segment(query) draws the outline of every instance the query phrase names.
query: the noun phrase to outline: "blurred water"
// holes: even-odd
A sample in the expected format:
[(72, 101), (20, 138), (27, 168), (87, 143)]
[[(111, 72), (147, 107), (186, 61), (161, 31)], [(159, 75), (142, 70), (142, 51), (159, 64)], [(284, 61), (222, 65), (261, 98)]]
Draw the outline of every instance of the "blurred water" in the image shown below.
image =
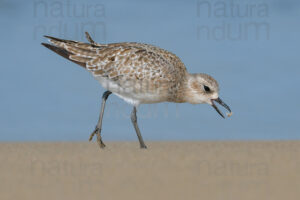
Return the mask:
[[(186, 65), (190, 72), (205, 72), (215, 77), (221, 86), (220, 96), (230, 105), (234, 113), (232, 118), (224, 120), (208, 105), (171, 104), (144, 105), (139, 108), (139, 123), (145, 140), (223, 140), (232, 139), (236, 140), (263, 139), (300, 139), (299, 100), (300, 68), (299, 44), (300, 26), (300, 2), (295, 0), (253, 1), (148, 1), (150, 2), (116, 0), (112, 1), (32, 1), (0, 0), (1, 50), (0, 84), (1, 97), (0, 104), (0, 141), (65, 140), (87, 140), (97, 121), (100, 107), (100, 101), (103, 90), (90, 74), (74, 64), (54, 54), (39, 44), (46, 41), (42, 36), (46, 34), (69, 39), (84, 40), (83, 31), (89, 31), (97, 42), (104, 43), (127, 41), (134, 41), (154, 44), (176, 53)], [(129, 118), (131, 107), (115, 97), (111, 97), (107, 104), (103, 128), (103, 140), (137, 140)]]

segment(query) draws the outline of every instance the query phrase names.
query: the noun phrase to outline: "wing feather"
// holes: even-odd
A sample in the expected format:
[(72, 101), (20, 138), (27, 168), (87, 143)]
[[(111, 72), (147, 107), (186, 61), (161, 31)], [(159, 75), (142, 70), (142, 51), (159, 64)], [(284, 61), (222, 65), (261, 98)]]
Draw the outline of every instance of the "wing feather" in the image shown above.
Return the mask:
[(157, 47), (150, 45), (138, 43), (116, 43), (104, 45), (96, 43), (91, 44), (70, 40), (61, 39), (49, 36), (44, 36), (48, 38), (52, 45), (43, 43), (43, 45), (60, 55), (84, 67), (96, 77), (107, 77), (115, 81), (124, 81), (128, 80), (135, 81), (142, 81), (144, 80), (160, 82), (175, 82), (182, 77), (186, 73), (186, 69), (184, 65), (176, 55)]

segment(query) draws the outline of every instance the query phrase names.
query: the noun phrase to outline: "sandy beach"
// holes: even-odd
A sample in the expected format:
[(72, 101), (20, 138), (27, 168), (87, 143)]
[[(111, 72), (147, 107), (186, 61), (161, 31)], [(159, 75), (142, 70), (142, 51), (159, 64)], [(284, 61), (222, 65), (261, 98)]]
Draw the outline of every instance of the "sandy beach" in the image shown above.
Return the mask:
[(272, 142), (202, 142), (147, 142), (148, 150), (139, 149), (138, 142), (107, 142), (106, 150), (100, 150), (96, 143), (81, 142), (73, 143), (0, 143), (0, 190), (1, 200), (12, 199), (34, 200), (39, 199), (70, 199), (74, 200), (85, 199), (196, 199), (223, 200), (284, 199), (295, 200), (300, 198), (300, 141)]

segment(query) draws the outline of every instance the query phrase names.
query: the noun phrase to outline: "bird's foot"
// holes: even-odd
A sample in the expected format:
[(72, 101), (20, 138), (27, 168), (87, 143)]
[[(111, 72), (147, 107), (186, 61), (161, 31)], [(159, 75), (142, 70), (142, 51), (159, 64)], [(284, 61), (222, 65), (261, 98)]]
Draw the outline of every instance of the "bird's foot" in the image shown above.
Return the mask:
[(89, 138), (89, 141), (91, 141), (96, 133), (97, 136), (97, 142), (100, 148), (104, 148), (106, 146), (103, 142), (101, 136), (101, 129), (97, 127), (95, 129), (91, 134)]

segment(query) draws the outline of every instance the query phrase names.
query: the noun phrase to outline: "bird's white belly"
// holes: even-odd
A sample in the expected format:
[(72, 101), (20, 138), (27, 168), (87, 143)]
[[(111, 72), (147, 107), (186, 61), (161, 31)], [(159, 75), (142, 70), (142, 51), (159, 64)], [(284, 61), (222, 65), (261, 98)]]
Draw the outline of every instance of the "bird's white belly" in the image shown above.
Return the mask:
[(141, 104), (146, 104), (157, 103), (163, 101), (162, 96), (158, 94), (147, 93), (147, 91), (142, 92), (136, 90), (129, 82), (127, 86), (125, 82), (121, 88), (116, 82), (104, 77), (96, 77), (96, 78), (105, 89), (110, 91), (128, 103), (135, 106), (139, 106)]

